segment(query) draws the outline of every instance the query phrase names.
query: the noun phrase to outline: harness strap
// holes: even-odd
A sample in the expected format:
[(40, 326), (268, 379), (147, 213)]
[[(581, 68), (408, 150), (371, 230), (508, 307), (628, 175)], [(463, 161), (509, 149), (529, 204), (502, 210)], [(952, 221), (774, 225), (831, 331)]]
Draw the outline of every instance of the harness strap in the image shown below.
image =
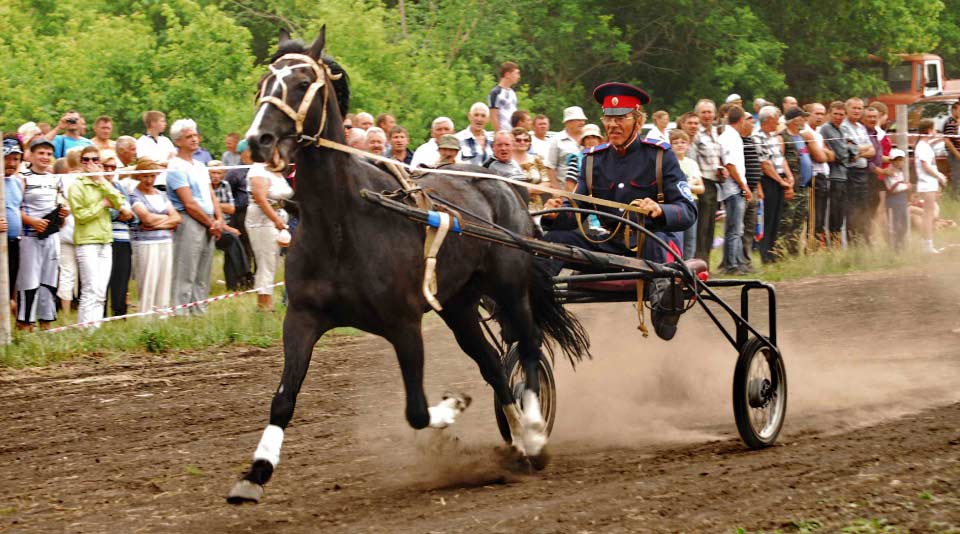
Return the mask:
[(656, 177), (657, 193), (657, 202), (661, 204), (665, 203), (665, 198), (663, 190), (663, 174), (662, 170), (663, 150), (658, 150), (656, 158), (656, 169), (655, 173)]
[(424, 247), (425, 269), (422, 287), (422, 292), (427, 301), (434, 310), (438, 312), (442, 311), (442, 306), (435, 296), (437, 292), (437, 281), (436, 272), (437, 256), (453, 220), (449, 213), (438, 211), (440, 221), (437, 228), (427, 226)]
[[(461, 176), (475, 178), (492, 179), (504, 182), (531, 190), (550, 194), (556, 196), (607, 207), (619, 209), (623, 211), (644, 214), (637, 207), (622, 203), (575, 193), (547, 186), (517, 180), (494, 174), (484, 174), (466, 171), (430, 169), (425, 171), (454, 176)], [(316, 141), (317, 146), (365, 157), (372, 160), (393, 163), (404, 168), (410, 168), (410, 166), (385, 157), (365, 152), (355, 148), (320, 137)]]
[[(595, 244), (601, 244), (609, 241), (615, 237), (620, 230), (622, 223), (618, 223), (614, 231), (609, 234), (606, 238), (599, 240), (595, 240), (590, 237), (584, 228), (582, 221), (582, 214), (576, 211), (574, 215), (579, 230), (582, 236), (589, 242)], [(593, 154), (589, 154), (584, 158), (585, 172), (585, 181), (587, 185), (589, 197), (593, 198), (593, 168), (594, 158)], [(572, 198), (571, 203), (576, 209), (578, 206)]]

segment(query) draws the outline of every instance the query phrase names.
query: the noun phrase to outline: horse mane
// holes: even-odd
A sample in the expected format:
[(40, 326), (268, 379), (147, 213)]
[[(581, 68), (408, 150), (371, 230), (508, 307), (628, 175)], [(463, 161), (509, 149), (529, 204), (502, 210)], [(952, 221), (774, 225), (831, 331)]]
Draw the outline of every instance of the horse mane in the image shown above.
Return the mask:
[[(322, 56), (321, 61), (328, 67), (333, 75), (341, 75), (339, 79), (329, 81), (334, 87), (336, 94), (341, 117), (346, 116), (349, 110), (350, 92), (348, 75), (344, 68), (331, 57), (327, 56)], [(306, 44), (299, 40), (286, 40), (280, 44), (276, 53), (270, 59), (271, 64), (284, 55), (289, 53), (304, 54), (308, 52), (309, 48)]]

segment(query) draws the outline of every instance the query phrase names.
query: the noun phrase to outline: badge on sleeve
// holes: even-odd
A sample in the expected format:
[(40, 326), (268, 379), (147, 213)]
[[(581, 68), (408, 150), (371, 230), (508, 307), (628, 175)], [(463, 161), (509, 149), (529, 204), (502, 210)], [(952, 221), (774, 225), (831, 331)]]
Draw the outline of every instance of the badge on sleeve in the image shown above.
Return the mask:
[(685, 181), (678, 181), (677, 187), (682, 196), (691, 202), (694, 202), (694, 197), (690, 188), (689, 184)]

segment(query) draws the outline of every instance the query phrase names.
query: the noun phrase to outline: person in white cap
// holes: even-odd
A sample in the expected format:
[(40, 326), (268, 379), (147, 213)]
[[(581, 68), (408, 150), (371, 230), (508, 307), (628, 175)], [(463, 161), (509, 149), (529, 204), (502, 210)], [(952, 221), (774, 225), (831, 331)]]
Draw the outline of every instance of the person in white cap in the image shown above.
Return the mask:
[(732, 93), (727, 96), (725, 103), (728, 104), (734, 104), (742, 107), (743, 103), (742, 97), (736, 93)]
[(908, 199), (910, 187), (910, 181), (905, 177), (906, 155), (902, 149), (891, 149), (889, 156), (889, 167), (883, 169), (885, 190), (885, 206), (889, 213), (889, 219), (891, 223), (890, 243), (897, 252), (901, 252), (905, 245), (908, 228), (909, 206)]
[(571, 158), (576, 156), (581, 150), (581, 141), (582, 131), (587, 119), (581, 107), (577, 106), (572, 106), (564, 109), (563, 116), (564, 130), (551, 137), (549, 148), (544, 162), (549, 176), (552, 187), (561, 188), (560, 178), (565, 176)]

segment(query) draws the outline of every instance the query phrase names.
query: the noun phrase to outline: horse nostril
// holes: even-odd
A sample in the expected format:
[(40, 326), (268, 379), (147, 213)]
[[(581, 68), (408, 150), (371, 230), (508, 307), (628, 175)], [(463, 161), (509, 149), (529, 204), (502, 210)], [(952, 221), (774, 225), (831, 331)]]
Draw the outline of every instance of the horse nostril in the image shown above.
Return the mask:
[(275, 138), (272, 134), (268, 133), (264, 133), (259, 136), (258, 141), (258, 145), (266, 147), (270, 147), (274, 144)]

